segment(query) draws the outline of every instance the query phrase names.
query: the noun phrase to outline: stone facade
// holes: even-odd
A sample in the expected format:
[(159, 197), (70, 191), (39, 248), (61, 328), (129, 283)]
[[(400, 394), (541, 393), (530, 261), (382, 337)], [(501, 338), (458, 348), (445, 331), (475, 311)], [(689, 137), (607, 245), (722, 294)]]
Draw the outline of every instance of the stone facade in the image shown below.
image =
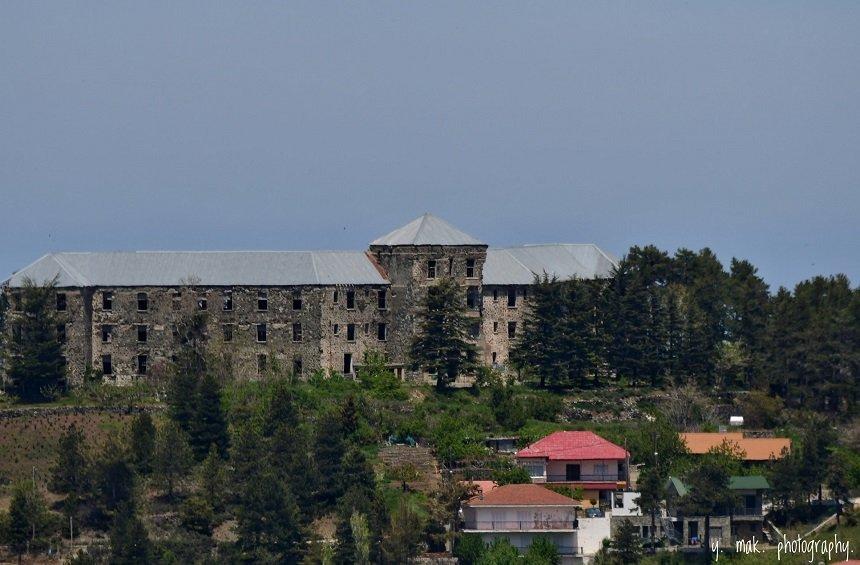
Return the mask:
[[(58, 321), (62, 326), (70, 381), (79, 383), (88, 368), (112, 382), (124, 383), (158, 374), (177, 352), (178, 340), (175, 328), (197, 313), (205, 313), (208, 344), (232, 363), (233, 374), (241, 378), (254, 378), (275, 365), (305, 375), (318, 370), (352, 373), (369, 349), (383, 353), (400, 376), (417, 376), (408, 371), (410, 344), (417, 330), (416, 315), (425, 298), (427, 289), (444, 277), (452, 277), (462, 286), (469, 313), (474, 319), (473, 335), (485, 364), (503, 367), (528, 307), (528, 283), (534, 275), (524, 265), (514, 264), (518, 272), (511, 272), (509, 249), (499, 254), (438, 218), (426, 215), (372, 243), (366, 252), (282, 252), (290, 267), (307, 258), (304, 279), (276, 263), (282, 259), (276, 252), (262, 257), (237, 253), (87, 254), (79, 265), (80, 254), (47, 255), (4, 283), (3, 290), (14, 298), (27, 278), (39, 282), (58, 276)], [(235, 284), (225, 284), (218, 271), (222, 267), (236, 278)], [(485, 281), (485, 267), (491, 267), (491, 281)], [(266, 284), (243, 283), (249, 276)], [(584, 276), (572, 270), (564, 276)], [(9, 325), (13, 326), (15, 314), (12, 310)], [(581, 257), (570, 270), (584, 263)]]

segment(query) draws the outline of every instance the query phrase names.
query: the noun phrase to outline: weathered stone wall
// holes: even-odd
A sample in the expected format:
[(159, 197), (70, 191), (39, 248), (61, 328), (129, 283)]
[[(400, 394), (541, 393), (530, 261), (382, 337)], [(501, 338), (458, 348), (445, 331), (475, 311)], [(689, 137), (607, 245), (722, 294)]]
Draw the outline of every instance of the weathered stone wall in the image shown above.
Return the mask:
[[(483, 289), (482, 351), (484, 364), (500, 366), (507, 364), (510, 349), (513, 343), (523, 328), (523, 320), (528, 308), (528, 286), (524, 285), (503, 286), (491, 285), (485, 285)], [(508, 294), (509, 290), (515, 293), (515, 306), (508, 306)], [(509, 337), (509, 322), (516, 323), (514, 338)]]

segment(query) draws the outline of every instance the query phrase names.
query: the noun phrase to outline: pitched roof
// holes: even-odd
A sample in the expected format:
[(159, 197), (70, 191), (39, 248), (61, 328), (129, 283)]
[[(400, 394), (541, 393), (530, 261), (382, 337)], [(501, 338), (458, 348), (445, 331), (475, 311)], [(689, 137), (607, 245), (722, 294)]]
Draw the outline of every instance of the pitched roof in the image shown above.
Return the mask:
[(725, 432), (705, 433), (699, 432), (697, 433), (680, 433), (680, 437), (692, 454), (704, 454), (713, 448), (718, 447), (725, 441), (735, 446), (744, 453), (744, 461), (766, 461), (772, 458), (781, 458), (783, 449), (791, 449), (791, 440), (787, 438), (745, 438), (741, 432)]
[(499, 248), (489, 248), (483, 270), (483, 284), (488, 285), (532, 284), (536, 275), (540, 276), (545, 273), (560, 280), (605, 278), (610, 276), (618, 261), (593, 244), (538, 244)]
[[(765, 477), (760, 475), (747, 475), (745, 476), (731, 476), (729, 480), (729, 490), (767, 490), (771, 488)], [(679, 478), (674, 476), (670, 476), (667, 481), (667, 487), (672, 486), (678, 496), (685, 496), (689, 490), (689, 486)]]
[(390, 246), (413, 245), (485, 245), (485, 244), (455, 227), (446, 221), (426, 212), (425, 214), (373, 241), (370, 245)]
[(40, 284), (58, 276), (57, 287), (108, 286), (173, 286), (193, 281), (193, 284), (216, 286), (245, 285), (269, 286), (351, 284), (388, 284), (364, 252), (356, 251), (230, 251), (226, 252), (70, 252), (47, 255), (10, 277), (9, 286), (21, 287), (27, 277)]
[(551, 460), (600, 460), (625, 459), (628, 455), (627, 451), (613, 443), (589, 431), (558, 431), (547, 436), (530, 445), (516, 454), (519, 458), (545, 458)]
[(467, 505), (474, 506), (578, 506), (582, 503), (537, 484), (509, 484), (494, 488), (470, 499)]

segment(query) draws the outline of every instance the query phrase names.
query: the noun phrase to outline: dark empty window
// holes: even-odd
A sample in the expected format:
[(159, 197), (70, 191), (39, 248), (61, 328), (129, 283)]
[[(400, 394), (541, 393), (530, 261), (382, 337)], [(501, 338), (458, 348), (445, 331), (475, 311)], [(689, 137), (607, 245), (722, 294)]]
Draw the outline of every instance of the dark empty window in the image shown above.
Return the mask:
[(113, 292), (107, 291), (102, 292), (102, 306), (103, 310), (112, 310), (113, 302)]
[(231, 291), (226, 291), (223, 296), (223, 311), (233, 311), (233, 297)]
[(333, 334), (335, 335), (339, 335), (339, 331), (340, 329), (338, 324), (334, 324), (333, 327)]
[(377, 337), (379, 341), (386, 341), (387, 337), (387, 323), (379, 323), (377, 329)]
[(65, 293), (57, 293), (56, 298), (56, 309), (59, 311), (67, 311), (67, 298)]
[(498, 333), (498, 322), (493, 322), (493, 331), (494, 333)]
[(293, 375), (301, 375), (303, 371), (303, 364), (302, 359), (299, 355), (293, 359)]
[(493, 292), (493, 301), (496, 302), (498, 301), (498, 289), (494, 289)]
[(267, 354), (259, 354), (257, 360), (257, 368), (259, 374), (264, 374), (267, 369)]
[(260, 291), (258, 295), (257, 304), (257, 309), (260, 311), (268, 311), (268, 296), (266, 291)]
[(516, 307), (516, 287), (510, 287), (507, 291), (507, 307)]
[(427, 263), (427, 279), (434, 279), (436, 276), (436, 260), (429, 260)]
[(367, 335), (369, 334), (369, 323), (365, 323), (364, 326), (364, 334)]
[(480, 335), (480, 324), (479, 322), (475, 322), (471, 324), (470, 329), (470, 335), (473, 339), (477, 339)]
[(377, 301), (379, 309), (387, 309), (387, 291), (384, 289), (382, 289), (377, 291)]
[(148, 297), (147, 293), (137, 293), (137, 307), (138, 311), (148, 311)]
[(174, 292), (172, 298), (172, 310), (177, 311), (181, 309), (182, 296), (181, 292)]
[(303, 338), (302, 335), (302, 327), (301, 323), (293, 323), (292, 328), (292, 340), (295, 342), (301, 342)]
[(20, 292), (14, 292), (12, 295), (13, 310), (17, 312), (22, 311), (23, 305), (22, 296)]
[(142, 375), (148, 374), (147, 373), (148, 356), (145, 354), (141, 354), (137, 356), (137, 374)]
[(102, 342), (107, 343), (112, 341), (113, 326), (109, 325), (103, 325), (101, 329), (101, 334)]
[(354, 341), (355, 339), (355, 324), (348, 324), (347, 327), (347, 341)]
[(517, 323), (513, 321), (509, 321), (507, 325), (507, 333), (509, 338), (514, 338), (516, 335), (516, 331)]
[(348, 374), (352, 373), (353, 369), (352, 362), (352, 353), (345, 353), (343, 357), (343, 373)]
[(475, 278), (475, 259), (466, 259), (466, 278)]
[(466, 293), (466, 298), (467, 308), (474, 309), (478, 307), (478, 287), (468, 287)]
[(208, 308), (208, 300), (207, 295), (203, 294), (199, 295), (198, 294), (197, 305), (199, 310), (207, 310)]
[(295, 295), (292, 300), (292, 309), (295, 310), (301, 310), (302, 308), (302, 299), (300, 295)]
[(496, 352), (492, 352), (491, 356), (492, 358), (492, 363), (494, 366), (497, 362), (497, 354)]
[(355, 290), (346, 290), (346, 309), (355, 309)]
[(448, 275), (453, 277), (454, 273), (454, 260), (453, 258), (449, 258), (448, 265)]
[(267, 324), (257, 324), (256, 328), (257, 336), (257, 342), (267, 342)]
[(226, 343), (233, 340), (233, 324), (225, 324), (222, 326), (223, 334), (223, 339)]
[(333, 303), (337, 304), (339, 301), (339, 292), (338, 290), (334, 290), (333, 295)]
[(57, 341), (62, 344), (65, 343), (67, 338), (66, 333), (66, 324), (58, 324), (56, 327)]
[(148, 338), (148, 327), (145, 325), (137, 325), (137, 342), (147, 342)]
[(102, 375), (112, 375), (113, 373), (112, 363), (112, 359), (110, 354), (102, 355)]

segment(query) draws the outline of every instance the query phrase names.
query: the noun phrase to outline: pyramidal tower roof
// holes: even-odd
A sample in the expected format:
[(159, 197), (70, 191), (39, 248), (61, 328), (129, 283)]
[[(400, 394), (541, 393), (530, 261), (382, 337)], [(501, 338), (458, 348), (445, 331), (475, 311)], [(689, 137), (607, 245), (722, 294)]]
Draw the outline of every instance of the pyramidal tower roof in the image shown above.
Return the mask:
[(444, 220), (429, 213), (426, 213), (401, 227), (373, 241), (371, 245), (391, 246), (412, 245), (485, 245), (484, 243), (465, 233)]

